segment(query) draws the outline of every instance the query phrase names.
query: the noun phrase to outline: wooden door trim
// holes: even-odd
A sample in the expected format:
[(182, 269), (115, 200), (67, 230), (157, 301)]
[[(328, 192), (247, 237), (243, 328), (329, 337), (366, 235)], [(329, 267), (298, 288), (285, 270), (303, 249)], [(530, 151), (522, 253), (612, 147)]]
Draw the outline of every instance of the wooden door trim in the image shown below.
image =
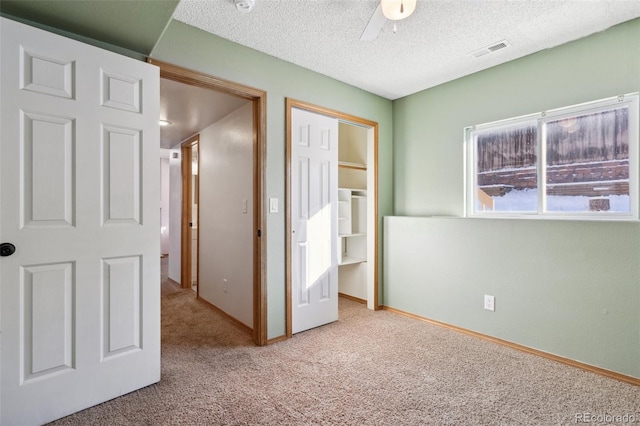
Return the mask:
[[(191, 268), (193, 255), (191, 247), (192, 241), (191, 225), (193, 200), (192, 195), (193, 192), (191, 174), (192, 176), (192, 152), (193, 146), (199, 142), (199, 133), (188, 139), (181, 144), (181, 163), (182, 185), (181, 231), (181, 288), (192, 288), (192, 272)], [(198, 275), (197, 280), (200, 280)]]
[(267, 259), (266, 210), (263, 196), (266, 192), (266, 179), (267, 95), (265, 91), (226, 80), (158, 60), (150, 58), (146, 61), (160, 67), (160, 77), (194, 86), (218, 91), (251, 101), (253, 105), (254, 126), (253, 147), (254, 189), (253, 193), (254, 211), (253, 264), (253, 337), (256, 345), (267, 345)]
[(375, 310), (383, 309), (379, 303), (379, 287), (378, 283), (379, 273), (379, 246), (378, 181), (378, 123), (363, 118), (298, 100), (286, 98), (285, 103), (286, 112), (285, 177), (285, 230), (286, 234), (285, 243), (285, 286), (286, 338), (292, 337), (292, 270), (291, 247), (292, 224), (291, 219), (291, 143), (291, 112), (293, 108), (309, 111), (373, 129), (374, 133), (373, 148), (374, 165), (373, 163), (374, 183), (373, 193), (374, 199), (374, 219), (375, 223), (374, 240), (374, 280), (373, 305)]

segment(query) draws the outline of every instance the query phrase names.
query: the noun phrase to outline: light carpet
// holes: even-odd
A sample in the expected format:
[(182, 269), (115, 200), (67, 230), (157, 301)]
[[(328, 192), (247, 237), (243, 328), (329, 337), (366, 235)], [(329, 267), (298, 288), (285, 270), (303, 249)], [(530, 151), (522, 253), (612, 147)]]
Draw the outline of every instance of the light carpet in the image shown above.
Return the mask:
[(640, 424), (640, 388), (387, 311), (374, 312), (353, 301), (340, 299), (339, 322), (298, 334), (291, 339), (264, 347), (255, 347), (249, 335), (196, 299), (192, 291), (179, 289), (166, 280), (165, 271), (162, 288), (162, 381), (156, 384), (57, 421), (55, 425), (438, 425), (545, 425), (591, 423), (621, 424), (632, 417)]

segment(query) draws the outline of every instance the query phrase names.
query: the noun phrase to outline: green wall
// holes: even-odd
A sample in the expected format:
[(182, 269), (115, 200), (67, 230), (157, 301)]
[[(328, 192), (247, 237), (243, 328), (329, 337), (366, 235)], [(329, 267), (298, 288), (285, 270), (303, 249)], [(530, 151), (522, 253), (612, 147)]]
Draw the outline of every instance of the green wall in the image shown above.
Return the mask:
[[(390, 218), (385, 224), (384, 301), (386, 305), (640, 378), (640, 227), (637, 223), (504, 219)], [(394, 214), (406, 216), (464, 216), (463, 127), (640, 90), (640, 18), (591, 36), (501, 65), (398, 100), (394, 102)], [(496, 313), (482, 310), (483, 294), (496, 295)]]
[(640, 90), (640, 18), (583, 39), (540, 52), (394, 101), (394, 181), (395, 215), (451, 215), (460, 216), (464, 214), (463, 199), (463, 131), (464, 127), (599, 99)]
[(392, 146), (392, 102), (335, 80), (218, 37), (176, 21), (172, 21), (152, 52), (150, 57), (242, 84), (258, 88), (267, 92), (267, 177), (265, 197), (278, 197), (281, 207), (279, 214), (269, 214), (267, 220), (267, 283), (268, 339), (279, 337), (285, 333), (285, 216), (284, 212), (285, 188), (285, 96), (379, 122), (379, 217), (392, 214), (393, 151)]
[[(640, 378), (640, 225), (636, 222), (592, 222), (541, 220), (518, 220), (427, 217), (386, 217), (385, 221), (384, 294), (385, 305), (571, 359), (631, 376)], [(484, 294), (495, 296), (495, 313), (483, 309)]]

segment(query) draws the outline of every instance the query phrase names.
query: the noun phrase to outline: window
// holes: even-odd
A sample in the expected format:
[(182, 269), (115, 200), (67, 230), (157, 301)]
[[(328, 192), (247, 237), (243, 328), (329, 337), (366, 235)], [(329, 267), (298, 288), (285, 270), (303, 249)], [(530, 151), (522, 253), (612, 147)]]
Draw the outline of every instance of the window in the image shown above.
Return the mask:
[(517, 118), (465, 128), (469, 162), (467, 166), (467, 209), (470, 216), (518, 216), (638, 219), (638, 94), (631, 94)]

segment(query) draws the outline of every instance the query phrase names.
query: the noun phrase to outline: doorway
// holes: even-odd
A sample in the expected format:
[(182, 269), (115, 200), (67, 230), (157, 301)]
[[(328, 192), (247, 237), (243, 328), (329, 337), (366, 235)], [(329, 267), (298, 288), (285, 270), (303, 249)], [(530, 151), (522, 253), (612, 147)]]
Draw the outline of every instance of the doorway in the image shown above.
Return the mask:
[[(258, 345), (267, 345), (266, 304), (266, 264), (263, 260), (266, 253), (266, 217), (263, 203), (266, 169), (265, 155), (266, 151), (266, 92), (217, 78), (150, 58), (148, 62), (159, 67), (161, 79), (165, 79), (200, 88), (216, 91), (249, 101), (253, 124), (251, 149), (252, 155), (252, 200), (254, 208), (251, 213), (252, 242), (251, 247), (252, 255), (253, 325), (252, 330), (254, 342)], [(182, 265), (188, 260), (189, 264), (179, 272), (183, 282), (190, 282), (192, 273), (183, 278), (186, 270), (192, 270), (192, 258), (182, 260)], [(182, 242), (191, 235), (191, 227), (185, 230), (182, 224)], [(202, 171), (200, 167), (202, 155), (200, 146), (198, 157), (198, 177)], [(196, 220), (196, 236), (200, 229), (201, 221)], [(184, 156), (192, 163), (192, 152)], [(196, 290), (200, 293), (202, 285), (198, 285)], [(200, 284), (198, 276), (196, 272), (196, 283)], [(203, 255), (196, 253), (196, 259)], [(201, 201), (198, 196), (198, 208)], [(188, 208), (192, 206), (190, 199)], [(188, 181), (193, 182), (190, 176)]]
[[(286, 311), (287, 315), (286, 322), (287, 337), (292, 337), (294, 328), (293, 319), (294, 287), (299, 288), (293, 279), (303, 279), (294, 274), (295, 270), (302, 271), (305, 266), (295, 268), (293, 246), (295, 236), (297, 245), (299, 237), (295, 233), (299, 224), (294, 227), (294, 214), (298, 223), (301, 217), (298, 211), (294, 212), (293, 200), (300, 184), (297, 174), (293, 171), (294, 164), (308, 164), (292, 157), (294, 145), (311, 146), (303, 140), (313, 129), (313, 125), (304, 125), (298, 129), (293, 128), (294, 111), (298, 110), (332, 119), (338, 123), (338, 133), (351, 135), (345, 139), (338, 138), (338, 143), (343, 145), (339, 150), (337, 161), (338, 173), (337, 186), (337, 231), (339, 244), (338, 251), (339, 279), (351, 282), (355, 280), (363, 280), (362, 286), (344, 286), (338, 284), (340, 296), (366, 303), (368, 309), (379, 310), (378, 265), (378, 180), (377, 176), (378, 154), (378, 126), (376, 122), (304, 102), (286, 99), (286, 165), (286, 196), (287, 200), (286, 213)], [(327, 123), (320, 126), (322, 134), (329, 134), (331, 126)], [(345, 146), (350, 144), (354, 136), (359, 141), (353, 146)], [(294, 133), (299, 140), (293, 141)]]
[(190, 288), (198, 294), (198, 282), (199, 276), (198, 237), (199, 209), (198, 211), (199, 188), (199, 180), (198, 176), (199, 158), (198, 152), (199, 140), (199, 135), (195, 135), (181, 144), (182, 197), (181, 234), (181, 284), (182, 288)]

